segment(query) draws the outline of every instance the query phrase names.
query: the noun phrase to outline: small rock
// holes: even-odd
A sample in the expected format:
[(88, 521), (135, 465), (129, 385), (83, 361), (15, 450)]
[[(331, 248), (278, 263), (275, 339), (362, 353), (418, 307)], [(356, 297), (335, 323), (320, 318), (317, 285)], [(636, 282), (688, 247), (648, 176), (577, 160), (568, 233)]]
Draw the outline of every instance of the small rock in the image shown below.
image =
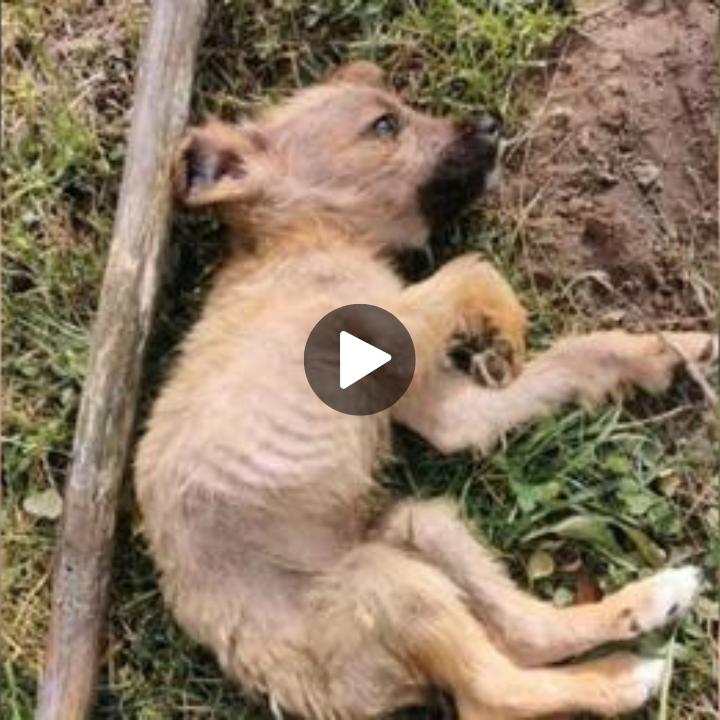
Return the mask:
[(606, 327), (609, 326), (618, 326), (625, 318), (627, 314), (626, 310), (618, 308), (610, 310), (601, 315), (600, 320), (601, 324)]
[(607, 129), (614, 131), (620, 130), (625, 124), (627, 119), (627, 112), (622, 102), (617, 101), (615, 102), (610, 102), (602, 109), (602, 113), (599, 119), (600, 124)]
[(588, 209), (589, 205), (588, 201), (581, 197), (577, 196), (568, 200), (565, 207), (567, 215), (572, 216), (578, 216)]
[(617, 78), (610, 78), (606, 83), (606, 87), (610, 94), (615, 96), (624, 97), (627, 92), (626, 88), (622, 81)]
[(646, 0), (643, 4), (641, 10), (642, 14), (649, 17), (656, 15), (666, 10), (666, 0)]
[(548, 121), (551, 127), (562, 130), (567, 130), (569, 127), (574, 114), (570, 108), (565, 106), (557, 106), (548, 114)]
[(589, 126), (585, 126), (579, 131), (577, 142), (578, 150), (583, 153), (590, 153), (594, 145), (594, 140), (592, 130)]
[(618, 149), (623, 153), (631, 153), (634, 149), (636, 145), (636, 140), (632, 134), (626, 132), (620, 135), (618, 139)]
[(618, 69), (622, 64), (623, 59), (621, 54), (617, 52), (610, 51), (603, 53), (599, 60), (599, 64), (601, 68), (607, 71), (613, 71)]
[(632, 170), (636, 181), (641, 189), (648, 190), (657, 184), (661, 173), (661, 169), (653, 163), (647, 160), (643, 160), (635, 165)]
[(596, 180), (599, 186), (603, 188), (609, 188), (615, 186), (618, 182), (618, 178), (615, 174), (608, 170), (599, 170), (596, 175)]

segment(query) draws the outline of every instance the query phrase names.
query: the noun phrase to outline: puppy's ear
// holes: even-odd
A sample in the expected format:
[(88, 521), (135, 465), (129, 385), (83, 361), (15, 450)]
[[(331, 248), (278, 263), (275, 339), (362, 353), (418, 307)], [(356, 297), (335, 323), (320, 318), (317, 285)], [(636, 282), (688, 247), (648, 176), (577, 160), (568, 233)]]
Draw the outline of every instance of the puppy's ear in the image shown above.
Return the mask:
[(176, 197), (188, 206), (195, 207), (248, 200), (255, 196), (260, 188), (262, 157), (266, 152), (266, 143), (260, 132), (253, 128), (237, 127), (213, 120), (200, 127), (190, 130), (182, 141), (175, 158), (173, 173), (173, 180)]
[(365, 85), (381, 89), (386, 87), (385, 76), (383, 70), (374, 63), (366, 61), (358, 61), (335, 68), (327, 77), (327, 81), (332, 83), (339, 82), (361, 85)]

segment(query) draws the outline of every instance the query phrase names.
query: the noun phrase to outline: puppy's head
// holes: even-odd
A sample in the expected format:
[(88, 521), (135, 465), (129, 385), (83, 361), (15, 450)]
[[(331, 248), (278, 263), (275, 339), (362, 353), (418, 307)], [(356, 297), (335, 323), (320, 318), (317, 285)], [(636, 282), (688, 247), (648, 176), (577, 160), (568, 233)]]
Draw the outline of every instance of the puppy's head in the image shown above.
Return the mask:
[(362, 240), (392, 251), (421, 246), (437, 226), (453, 218), (484, 191), (494, 172), (498, 153), (499, 123), (489, 115), (453, 122), (419, 113), (401, 102), (385, 85), (380, 69), (370, 63), (356, 63), (337, 69), (325, 82), (300, 92), (285, 102), (236, 127), (214, 121), (190, 131), (181, 147), (175, 169), (176, 189), (181, 199), (190, 206), (216, 205), (230, 225), (261, 239), (261, 235), (296, 219), (331, 220), (344, 223)]

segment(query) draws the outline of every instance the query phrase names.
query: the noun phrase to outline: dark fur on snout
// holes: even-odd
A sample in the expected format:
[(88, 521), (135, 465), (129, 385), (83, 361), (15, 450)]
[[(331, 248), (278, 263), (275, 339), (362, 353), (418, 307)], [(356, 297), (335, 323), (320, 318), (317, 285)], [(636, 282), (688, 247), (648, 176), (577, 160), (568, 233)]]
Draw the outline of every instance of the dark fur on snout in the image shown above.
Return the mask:
[(434, 229), (444, 226), (470, 205), (486, 188), (488, 179), (494, 170), (498, 159), (499, 123), (488, 116), (482, 116), (478, 119), (464, 120), (457, 125), (457, 139), (443, 151), (431, 176), (420, 187), (418, 193), (420, 208), (430, 227)]

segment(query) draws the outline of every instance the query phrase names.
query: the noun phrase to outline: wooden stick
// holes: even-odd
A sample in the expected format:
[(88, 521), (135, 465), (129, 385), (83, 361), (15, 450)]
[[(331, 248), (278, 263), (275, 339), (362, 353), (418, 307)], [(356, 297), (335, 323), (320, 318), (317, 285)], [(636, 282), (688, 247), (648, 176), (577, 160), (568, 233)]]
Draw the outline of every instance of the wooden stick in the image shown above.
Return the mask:
[(197, 49), (206, 12), (206, 0), (155, 0), (140, 62), (128, 148), (111, 246), (92, 337), (88, 370), (75, 433), (73, 461), (65, 489), (64, 513), (55, 559), (51, 621), (36, 717), (40, 720), (80, 720), (90, 715), (97, 680), (101, 639), (105, 624), (118, 494), (131, 449), (143, 359), (154, 316), (171, 213), (171, 156), (187, 121)]

